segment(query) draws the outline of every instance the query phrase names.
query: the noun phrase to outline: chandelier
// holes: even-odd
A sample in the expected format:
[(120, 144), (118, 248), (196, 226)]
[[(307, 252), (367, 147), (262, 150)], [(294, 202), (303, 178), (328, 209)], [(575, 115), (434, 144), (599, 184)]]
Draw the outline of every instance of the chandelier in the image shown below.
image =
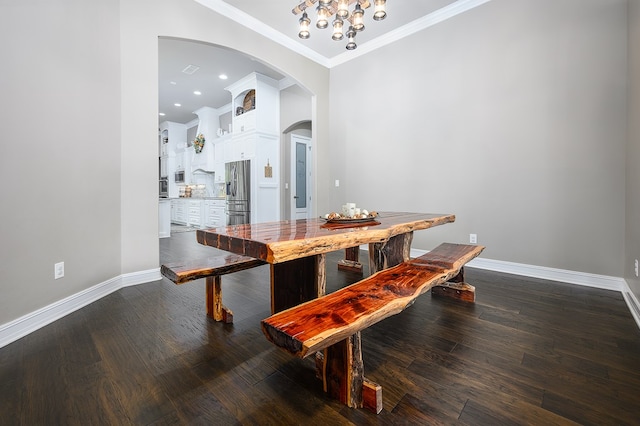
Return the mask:
[[(332, 35), (332, 39), (338, 41), (343, 39), (345, 35), (343, 29), (346, 22), (349, 26), (346, 35), (348, 42), (345, 49), (349, 50), (353, 50), (357, 47), (355, 39), (357, 33), (364, 30), (364, 10), (370, 7), (372, 1), (374, 5), (373, 19), (377, 21), (383, 20), (386, 16), (386, 0), (305, 0), (291, 11), (295, 15), (303, 14), (299, 20), (299, 37), (307, 40), (310, 36), (309, 28), (311, 21), (307, 14), (306, 9), (313, 6), (318, 3), (316, 8), (317, 16), (316, 27), (319, 29), (324, 29), (328, 27), (330, 18), (335, 15), (332, 24), (333, 30)], [(349, 6), (356, 3), (352, 11), (349, 11)]]

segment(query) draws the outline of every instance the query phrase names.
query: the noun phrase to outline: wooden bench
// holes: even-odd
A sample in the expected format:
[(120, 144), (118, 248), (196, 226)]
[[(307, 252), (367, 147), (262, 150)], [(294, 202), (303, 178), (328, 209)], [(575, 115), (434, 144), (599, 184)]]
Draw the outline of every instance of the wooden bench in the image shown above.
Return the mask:
[[(302, 359), (319, 351), (324, 351), (319, 368), (322, 372), (324, 391), (351, 407), (366, 407), (378, 413), (382, 408), (381, 387), (365, 379), (361, 353), (360, 331), (388, 317), (399, 313), (414, 303), (416, 298), (435, 286), (445, 285), (452, 290), (438, 294), (450, 295), (465, 300), (469, 300), (469, 294), (474, 292), (473, 287), (461, 282), (459, 275), (463, 272), (463, 266), (482, 252), (483, 246), (453, 244), (445, 243), (425, 255), (404, 262), (398, 265), (378, 272), (358, 282), (321, 297), (278, 313), (262, 321), (262, 329), (267, 339)], [(451, 286), (445, 283), (455, 280)]]
[(206, 291), (206, 307), (207, 315), (217, 321), (222, 321), (226, 323), (233, 323), (233, 312), (222, 304), (222, 297), (221, 276), (227, 274), (244, 270), (259, 266), (266, 263), (262, 261), (251, 257), (228, 253), (223, 253), (214, 257), (170, 263), (161, 265), (161, 274), (176, 284), (181, 284), (202, 278), (206, 279), (205, 283)]

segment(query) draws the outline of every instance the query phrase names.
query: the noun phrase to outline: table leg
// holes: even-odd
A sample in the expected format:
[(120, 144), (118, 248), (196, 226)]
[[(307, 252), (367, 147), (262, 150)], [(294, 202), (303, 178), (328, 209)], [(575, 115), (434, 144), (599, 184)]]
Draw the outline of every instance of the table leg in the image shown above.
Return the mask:
[(271, 265), (271, 312), (273, 314), (324, 295), (326, 290), (325, 255), (320, 254)]
[(360, 246), (345, 249), (345, 259), (338, 261), (338, 269), (359, 273), (362, 275), (363, 271), (362, 265), (359, 261), (359, 256)]
[(410, 259), (410, 251), (413, 234), (413, 231), (407, 233), (397, 235), (382, 243), (373, 243), (369, 244), (370, 265), (370, 272), (371, 274), (399, 264)]

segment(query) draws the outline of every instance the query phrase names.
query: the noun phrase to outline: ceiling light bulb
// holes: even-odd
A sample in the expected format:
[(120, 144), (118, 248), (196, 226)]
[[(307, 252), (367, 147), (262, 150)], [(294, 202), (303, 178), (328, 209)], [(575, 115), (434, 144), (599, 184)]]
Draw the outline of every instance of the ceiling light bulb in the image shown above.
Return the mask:
[(328, 19), (330, 15), (329, 10), (325, 7), (321, 5), (320, 4), (317, 8), (317, 19), (316, 26), (318, 29), (322, 29), (327, 28), (328, 24)]
[(338, 4), (336, 14), (339, 18), (345, 19), (347, 18), (349, 14), (348, 7), (349, 4), (349, 0), (338, 0)]
[(379, 21), (385, 19), (386, 15), (385, 4), (386, 6), (386, 0), (375, 0), (375, 9), (373, 17), (374, 20)]
[(158, 114), (161, 116), (165, 116), (165, 113), (161, 112)]
[(201, 92), (199, 91), (194, 91), (193, 93), (196, 95), (201, 95)]
[(363, 17), (364, 15), (364, 11), (361, 7), (359, 3), (356, 3), (356, 6), (352, 14), (353, 21), (352, 22), (354, 31), (361, 31), (365, 29)]
[(348, 31), (347, 34), (346, 34), (349, 40), (347, 46), (346, 44), (346, 49), (348, 50), (352, 50), (356, 49), (357, 46), (355, 42), (356, 31), (354, 30), (353, 26), (350, 26)]
[(179, 107), (181, 107), (181, 104), (179, 103), (174, 103), (174, 106)]
[(343, 20), (338, 17), (336, 17), (336, 18), (333, 22), (333, 30), (332, 39), (337, 41), (343, 39)]
[(306, 11), (305, 11), (299, 21), (300, 25), (299, 33), (299, 37), (303, 39), (307, 39), (310, 37), (309, 26), (311, 21), (310, 20), (307, 15)]
[(220, 74), (219, 77), (219, 79), (224, 80), (228, 79), (228, 76), (225, 74)]

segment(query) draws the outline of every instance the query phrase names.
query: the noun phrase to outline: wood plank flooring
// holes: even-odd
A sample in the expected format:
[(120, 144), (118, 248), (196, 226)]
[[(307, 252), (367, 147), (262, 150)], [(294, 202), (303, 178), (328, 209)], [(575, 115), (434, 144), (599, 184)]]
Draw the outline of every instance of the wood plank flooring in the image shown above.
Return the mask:
[[(218, 425), (345, 424), (542, 425), (565, 424), (606, 425), (640, 425), (640, 333), (620, 293), (467, 268), (466, 279), (477, 288), (477, 303), (469, 304), (423, 295), (408, 309), (362, 332), (365, 375), (383, 386), (384, 409), (378, 416), (366, 410), (348, 408), (325, 397), (311, 361), (294, 358), (269, 343), (260, 331), (259, 321), (269, 315), (269, 266), (263, 266), (223, 277), (223, 299), (234, 314), (234, 324), (227, 325), (207, 320), (204, 302), (204, 279), (178, 286), (166, 280), (124, 288), (60, 320), (0, 349), (0, 425), (118, 425), (213, 424)], [(196, 244), (194, 232), (185, 232), (161, 240), (161, 262), (204, 256), (215, 250)], [(328, 255), (328, 292), (359, 279), (357, 275), (336, 269), (342, 252)]]

